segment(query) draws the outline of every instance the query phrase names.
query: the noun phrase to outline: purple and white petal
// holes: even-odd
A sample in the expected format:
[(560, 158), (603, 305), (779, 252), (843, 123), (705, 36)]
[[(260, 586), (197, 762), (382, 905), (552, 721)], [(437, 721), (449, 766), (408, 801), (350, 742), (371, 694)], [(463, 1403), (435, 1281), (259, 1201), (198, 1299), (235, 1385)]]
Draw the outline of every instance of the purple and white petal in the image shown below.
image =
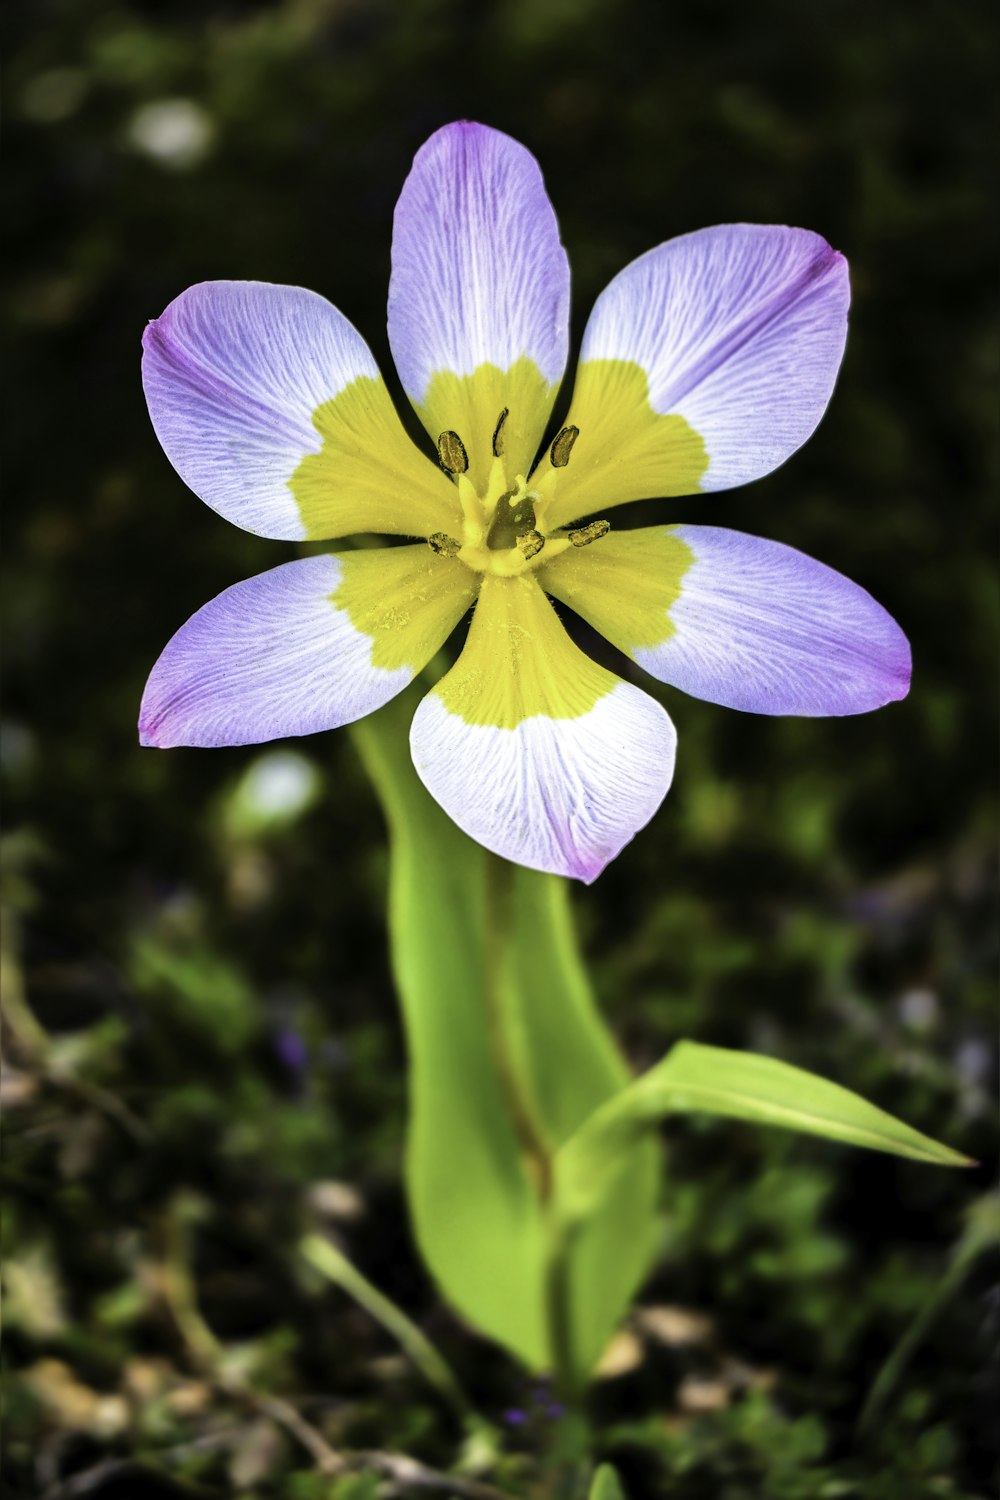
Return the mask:
[[(388, 315), (389, 342), (405, 390), (435, 438), (454, 415), (441, 393), (431, 389), (435, 375), (471, 376), (485, 364), (505, 373), (521, 361), (530, 360), (540, 374), (547, 407), (531, 415), (539, 437), (565, 367), (568, 348), (569, 270), (556, 219), (535, 157), (511, 137), (483, 125), (462, 121), (440, 128), (418, 151), (395, 210)], [(499, 413), (490, 409), (486, 433), (460, 432), (470, 452), (483, 439), (488, 446)], [(530, 415), (517, 409), (519, 388), (513, 393), (509, 424), (523, 426)]]
[[(160, 442), (180, 476), (207, 504), (237, 525), (261, 535), (287, 540), (387, 529), (419, 534), (419, 523), (377, 524), (379, 469), (389, 449), (396, 469), (412, 453), (413, 490), (438, 485), (444, 500), (440, 525), (446, 518), (448, 482), (406, 440), (367, 344), (343, 315), (321, 296), (303, 288), (256, 282), (220, 281), (197, 284), (182, 293), (146, 329), (143, 340), (143, 382), (152, 422)], [(304, 460), (324, 449), (324, 434), (314, 419), (322, 407), (335, 417), (322, 464), (333, 493), (327, 502), (311, 476), (298, 496), (291, 485)], [(355, 397), (342, 438), (334, 399), (360, 379), (365, 397)], [(371, 456), (363, 452), (369, 427)]]
[[(230, 587), (198, 611), (171, 639), (152, 670), (142, 701), (139, 726), (141, 744), (163, 748), (183, 745), (209, 747), (233, 746), (314, 733), (351, 723), (375, 710), (401, 691), (439, 648), (472, 600), (471, 574), (452, 559), (437, 559), (422, 546), (314, 557), (293, 561)], [(442, 562), (431, 590), (426, 587), (426, 569)]]
[[(632, 361), (645, 372), (652, 411), (682, 417), (704, 444), (708, 463), (697, 487), (712, 492), (760, 478), (786, 460), (814, 431), (830, 398), (844, 351), (850, 295), (847, 262), (820, 235), (803, 229), (737, 223), (709, 228), (674, 238), (638, 258), (615, 277), (597, 301), (586, 328), (581, 349), (581, 370), (593, 360)], [(677, 493), (665, 482), (663, 493)]]
[(662, 706), (634, 686), (621, 682), (580, 719), (559, 719), (536, 715), (513, 729), (467, 724), (430, 693), (416, 710), (411, 731), (411, 752), (420, 777), (436, 800), (462, 830), (496, 854), (528, 868), (575, 878), (589, 885), (652, 818), (670, 787), (676, 752), (676, 733)]
[[(584, 586), (573, 586), (570, 562), (556, 580), (557, 592), (656, 678), (713, 703), (762, 715), (838, 716), (866, 712), (907, 696), (912, 656), (906, 637), (887, 611), (864, 589), (832, 569), (789, 546), (722, 528), (681, 525), (623, 534), (634, 544), (629, 565), (637, 567), (643, 538), (648, 538), (648, 574), (631, 585), (630, 598), (643, 600), (644, 619), (623, 620), (595, 564)], [(610, 548), (604, 574), (611, 584), (623, 577)], [(656, 565), (662, 565), (663, 596), (655, 603)], [(614, 533), (591, 550), (615, 541)]]
[(675, 730), (663, 707), (639, 689), (620, 680), (583, 655), (566, 634), (545, 597), (533, 581), (486, 578), (465, 647), (455, 666), (417, 707), (410, 738), (413, 762), (425, 786), (461, 829), (496, 854), (527, 867), (592, 882), (655, 813), (671, 784), (676, 752)]

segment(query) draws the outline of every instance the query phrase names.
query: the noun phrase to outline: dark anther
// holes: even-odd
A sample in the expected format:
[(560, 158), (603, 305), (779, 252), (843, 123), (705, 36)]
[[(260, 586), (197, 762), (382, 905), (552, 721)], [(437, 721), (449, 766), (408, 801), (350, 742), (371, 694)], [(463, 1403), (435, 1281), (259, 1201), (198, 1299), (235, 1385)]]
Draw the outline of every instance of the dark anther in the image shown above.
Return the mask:
[(439, 459), (442, 467), (445, 471), (454, 475), (465, 473), (469, 466), (467, 453), (464, 445), (458, 435), (453, 431), (444, 431), (439, 437), (437, 444)]
[(607, 534), (610, 530), (610, 523), (606, 520), (597, 520), (568, 534), (568, 538), (572, 545), (579, 548), (585, 546)]
[(451, 557), (457, 556), (461, 549), (461, 544), (455, 539), (444, 533), (436, 533), (430, 535), (427, 540), (432, 551), (439, 555)]
[(568, 464), (573, 446), (579, 434), (579, 429), (575, 426), (567, 426), (561, 430), (553, 441), (550, 450), (550, 460), (553, 468), (562, 468)]
[(526, 560), (535, 556), (541, 551), (545, 544), (545, 537), (538, 531), (533, 529), (516, 537), (516, 545)]
[(500, 414), (495, 427), (492, 439), (492, 452), (495, 457), (501, 457), (503, 450), (503, 428), (509, 412), (509, 408), (505, 407)]

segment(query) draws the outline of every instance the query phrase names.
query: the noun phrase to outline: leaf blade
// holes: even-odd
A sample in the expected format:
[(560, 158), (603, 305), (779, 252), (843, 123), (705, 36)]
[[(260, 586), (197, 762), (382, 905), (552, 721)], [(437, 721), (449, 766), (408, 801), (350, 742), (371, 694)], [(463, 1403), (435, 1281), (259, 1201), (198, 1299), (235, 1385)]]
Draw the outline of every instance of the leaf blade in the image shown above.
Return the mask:
[(592, 1116), (560, 1152), (556, 1168), (563, 1211), (572, 1219), (584, 1218), (596, 1208), (635, 1141), (669, 1113), (697, 1111), (786, 1128), (937, 1165), (956, 1167), (973, 1165), (970, 1159), (908, 1126), (846, 1088), (774, 1058), (686, 1041), (678, 1042), (665, 1059)]
[(960, 1166), (972, 1165), (968, 1158), (914, 1129), (845, 1087), (775, 1058), (683, 1041), (670, 1053), (667, 1086), (675, 1096), (674, 1109), (682, 1107), (675, 1099), (684, 1091), (697, 1099), (697, 1107), (708, 1112), (775, 1125), (939, 1165)]

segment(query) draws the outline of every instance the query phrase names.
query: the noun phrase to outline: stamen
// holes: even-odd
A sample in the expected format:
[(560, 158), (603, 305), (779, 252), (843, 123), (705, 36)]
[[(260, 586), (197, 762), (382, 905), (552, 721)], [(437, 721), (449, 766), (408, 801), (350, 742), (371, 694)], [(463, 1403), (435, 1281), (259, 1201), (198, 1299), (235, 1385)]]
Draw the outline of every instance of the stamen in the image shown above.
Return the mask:
[(553, 468), (564, 468), (569, 462), (572, 449), (579, 434), (579, 428), (575, 426), (567, 426), (561, 430), (551, 444), (550, 453), (550, 461)]
[(492, 450), (494, 457), (499, 458), (503, 452), (503, 427), (509, 413), (509, 408), (505, 407), (500, 414), (495, 427), (492, 439)]
[(516, 537), (516, 545), (526, 560), (530, 559), (538, 554), (545, 545), (545, 538), (538, 530), (531, 530)]
[(439, 460), (443, 469), (447, 472), (456, 475), (465, 473), (469, 466), (467, 451), (459, 436), (453, 431), (441, 432), (437, 442)]
[(461, 549), (461, 543), (445, 533), (434, 533), (427, 538), (428, 544), (433, 552), (442, 556), (453, 557), (457, 556)]
[(568, 534), (568, 539), (574, 547), (583, 547), (607, 534), (610, 530), (610, 523), (606, 520), (597, 520)]

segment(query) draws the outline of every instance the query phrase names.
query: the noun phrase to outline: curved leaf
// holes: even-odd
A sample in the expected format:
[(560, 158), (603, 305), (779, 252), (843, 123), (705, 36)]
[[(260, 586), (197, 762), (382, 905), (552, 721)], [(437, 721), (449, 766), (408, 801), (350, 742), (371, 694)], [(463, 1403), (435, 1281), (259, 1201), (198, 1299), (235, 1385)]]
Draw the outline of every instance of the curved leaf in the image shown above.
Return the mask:
[(678, 1043), (663, 1061), (598, 1110), (562, 1149), (557, 1159), (557, 1177), (561, 1210), (570, 1221), (585, 1218), (597, 1209), (606, 1193), (610, 1192), (631, 1151), (652, 1125), (671, 1112), (701, 1111), (791, 1129), (939, 1165), (971, 1166), (969, 1159), (915, 1130), (847, 1089), (774, 1058), (684, 1041)]

